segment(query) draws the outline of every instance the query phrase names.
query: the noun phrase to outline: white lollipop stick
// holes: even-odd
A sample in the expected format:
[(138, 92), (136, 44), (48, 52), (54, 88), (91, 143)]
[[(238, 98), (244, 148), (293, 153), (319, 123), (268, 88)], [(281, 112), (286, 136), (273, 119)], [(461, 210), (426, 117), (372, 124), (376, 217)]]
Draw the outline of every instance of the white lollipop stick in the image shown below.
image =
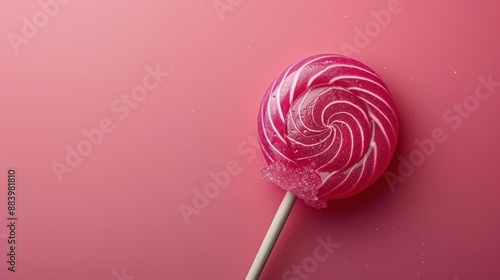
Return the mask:
[(251, 266), (247, 275), (246, 280), (257, 280), (259, 277), (264, 267), (280, 233), (288, 217), (296, 199), (295, 195), (288, 191), (287, 192), (282, 201), (263, 241)]

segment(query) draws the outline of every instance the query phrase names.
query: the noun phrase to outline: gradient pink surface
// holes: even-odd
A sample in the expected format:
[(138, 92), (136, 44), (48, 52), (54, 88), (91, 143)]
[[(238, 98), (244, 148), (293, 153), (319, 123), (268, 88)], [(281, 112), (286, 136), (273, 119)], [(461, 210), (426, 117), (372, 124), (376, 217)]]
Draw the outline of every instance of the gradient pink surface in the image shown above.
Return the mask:
[[(0, 3), (0, 142), (0, 279), (114, 279), (118, 280), (197, 279), (243, 279), (285, 192), (261, 178), (260, 169), (265, 163), (256, 143), (256, 118), (262, 95), (275, 76), (293, 61), (317, 53), (346, 53), (346, 45), (357, 50), (349, 55), (375, 69), (390, 89), (399, 112), (401, 130), (398, 148), (387, 173), (373, 187), (350, 199), (330, 202), (328, 209), (317, 211), (298, 200), (260, 279), (499, 279), (500, 235), (498, 174), (500, 99), (500, 39), (497, 35), (499, 4), (458, 1), (452, 3), (401, 1), (399, 6), (385, 1), (177, 1), (39, 1), (53, 4), (45, 10), (36, 0)], [(8, 271), (7, 172), (11, 167), (17, 171), (16, 272)], [(99, 128), (106, 131), (86, 151), (83, 132)], [(67, 148), (78, 148), (87, 155), (66, 165)], [(322, 260), (317, 260), (318, 239), (335, 241), (335, 248), (322, 249)], [(417, 143), (434, 137), (432, 143), (420, 149)], [(66, 167), (63, 174), (54, 171), (54, 165)], [(381, 10), (388, 11), (390, 18), (381, 16)], [(210, 197), (199, 199), (205, 190)], [(25, 26), (36, 22), (35, 30)]]

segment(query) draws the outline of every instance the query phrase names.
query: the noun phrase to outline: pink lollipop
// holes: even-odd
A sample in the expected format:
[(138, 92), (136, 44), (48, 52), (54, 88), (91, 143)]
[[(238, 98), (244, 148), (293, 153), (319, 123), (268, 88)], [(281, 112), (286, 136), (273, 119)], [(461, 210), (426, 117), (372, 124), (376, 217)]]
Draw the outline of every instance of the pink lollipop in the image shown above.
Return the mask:
[(288, 190), (246, 279), (257, 279), (297, 196), (306, 203), (319, 209), (326, 207), (328, 200), (347, 198), (364, 190), (379, 178), (388, 165), (395, 150), (398, 136), (398, 121), (394, 104), (387, 88), (379, 76), (372, 69), (357, 61), (340, 55), (325, 54), (308, 57), (291, 65), (277, 77), (267, 91), (261, 105), (258, 117), (258, 132), (262, 151), (269, 166), (263, 168), (264, 178)]

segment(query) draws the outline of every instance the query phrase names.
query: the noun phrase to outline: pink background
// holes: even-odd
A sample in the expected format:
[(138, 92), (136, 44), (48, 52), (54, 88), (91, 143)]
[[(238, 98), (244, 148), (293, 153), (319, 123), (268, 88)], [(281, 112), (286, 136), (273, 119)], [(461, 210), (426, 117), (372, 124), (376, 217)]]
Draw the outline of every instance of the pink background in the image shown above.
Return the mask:
[[(118, 280), (195, 279), (243, 279), (285, 191), (261, 179), (260, 168), (265, 164), (259, 150), (253, 146), (258, 108), (265, 89), (278, 73), (295, 60), (317, 53), (343, 53), (341, 46), (358, 46), (359, 51), (350, 55), (377, 70), (392, 91), (401, 121), (401, 135), (398, 150), (389, 171), (397, 176), (401, 160), (417, 155), (415, 140), (431, 139), (433, 130), (440, 127), (447, 136), (404, 181), (379, 180), (373, 187), (351, 199), (331, 202), (326, 210), (318, 211), (298, 201), (260, 279), (280, 279), (294, 265), (308, 264), (307, 279), (500, 279), (500, 234), (498, 174), (500, 86), (495, 85), (486, 101), (472, 97), (481, 76), (500, 82), (499, 3), (460, 1), (449, 4), (432, 1), (402, 1), (384, 28), (378, 30), (372, 13), (388, 9), (388, 1), (214, 1), (228, 9), (219, 16), (211, 1), (69, 1), (51, 6), (53, 14), (46, 23), (37, 0), (0, 2), (0, 224), (0, 279), (114, 279)], [(59, 180), (52, 166), (55, 161), (65, 165), (66, 146), (74, 147), (86, 139), (81, 130), (97, 129), (101, 120), (108, 118), (114, 128), (79, 164)], [(7, 272), (7, 169), (14, 167), (17, 172), (17, 273)], [(214, 180), (209, 174), (225, 170), (235, 160), (239, 174), (231, 175), (228, 185), (212, 195), (206, 207), (184, 219), (179, 209), (182, 204), (193, 207), (193, 196)], [(122, 106), (121, 95), (128, 95), (156, 65), (169, 75), (125, 116), (111, 110), (113, 102)], [(37, 12), (42, 25), (26, 43), (12, 44), (12, 32), (22, 37), (23, 16), (31, 22)], [(323, 261), (311, 263), (319, 239), (329, 237), (340, 245)], [(442, 117), (454, 104), (462, 104), (465, 98), (473, 110), (463, 115), (448, 111), (449, 120)], [(371, 36), (360, 46), (358, 30), (368, 26)]]

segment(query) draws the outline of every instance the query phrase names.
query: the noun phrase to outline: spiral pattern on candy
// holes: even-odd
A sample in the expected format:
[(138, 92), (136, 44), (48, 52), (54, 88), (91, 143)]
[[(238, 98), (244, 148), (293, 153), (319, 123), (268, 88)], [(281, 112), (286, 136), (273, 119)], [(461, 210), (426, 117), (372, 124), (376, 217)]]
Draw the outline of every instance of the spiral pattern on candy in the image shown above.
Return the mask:
[(394, 104), (387, 88), (379, 76), (367, 66), (355, 60), (339, 55), (324, 54), (308, 57), (290, 66), (277, 77), (268, 89), (261, 104), (258, 120), (258, 132), (262, 151), (269, 166), (263, 169), (264, 178), (292, 192), (308, 204), (317, 208), (326, 207), (326, 200), (346, 198), (361, 192), (379, 178), (390, 162), (396, 146), (398, 135), (398, 121)]

